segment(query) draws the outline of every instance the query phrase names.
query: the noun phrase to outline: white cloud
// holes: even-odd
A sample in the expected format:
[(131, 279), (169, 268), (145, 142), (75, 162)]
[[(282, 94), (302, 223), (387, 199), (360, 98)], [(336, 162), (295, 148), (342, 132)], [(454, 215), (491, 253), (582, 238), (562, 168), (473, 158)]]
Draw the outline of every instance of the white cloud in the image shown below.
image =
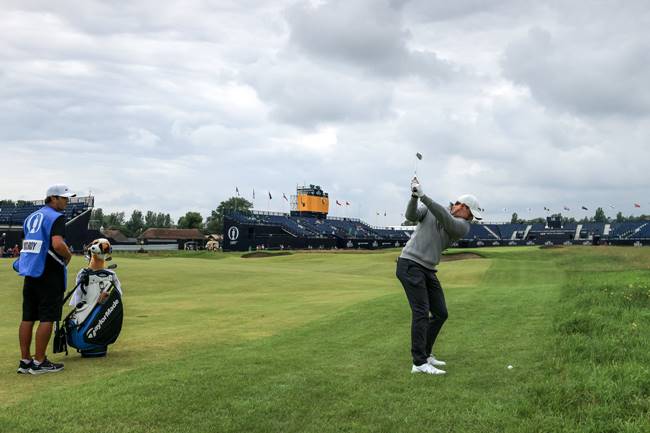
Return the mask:
[(97, 205), (109, 211), (140, 209), (170, 212), (176, 217), (191, 209), (206, 214), (234, 192), (235, 185), (249, 197), (256, 188), (256, 206), (267, 209), (266, 191), (273, 191), (272, 209), (288, 210), (281, 192), (289, 195), (298, 183), (319, 183), (336, 199), (351, 201), (351, 208), (333, 208), (334, 214), (361, 217), (372, 223), (400, 223), (408, 193), (408, 183), (415, 167), (415, 151), (425, 155), (417, 170), (428, 194), (443, 203), (466, 191), (478, 195), (489, 219), (505, 218), (500, 209), (554, 208), (615, 204), (627, 214), (634, 213), (633, 202), (644, 200), (650, 175), (647, 169), (650, 101), (647, 31), (650, 13), (645, 2), (565, 2), (384, 0), (259, 2), (255, 1), (117, 2), (4, 1), (0, 9), (0, 139), (3, 179), (0, 197), (24, 199), (40, 198), (49, 183), (66, 182), (79, 191), (94, 190)]

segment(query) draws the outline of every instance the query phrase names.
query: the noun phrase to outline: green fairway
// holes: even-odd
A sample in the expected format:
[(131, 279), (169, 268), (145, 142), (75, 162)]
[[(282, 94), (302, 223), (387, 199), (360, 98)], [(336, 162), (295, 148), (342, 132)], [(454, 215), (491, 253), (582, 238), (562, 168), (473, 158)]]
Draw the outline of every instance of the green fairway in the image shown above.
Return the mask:
[[(399, 250), (364, 253), (301, 253), (275, 257), (242, 259), (239, 254), (143, 256), (129, 255), (115, 257), (123, 287), (126, 317), (122, 334), (105, 359), (83, 360), (74, 352), (70, 356), (50, 355), (53, 360), (65, 362), (65, 372), (41, 376), (17, 375), (18, 354), (17, 329), (20, 320), (22, 280), (15, 276), (8, 259), (0, 262), (0, 432), (279, 432), (645, 432), (650, 431), (650, 337), (650, 248), (580, 247), (549, 249), (504, 247), (475, 250), (485, 258), (444, 262), (439, 271), (450, 315), (435, 348), (438, 357), (448, 362), (446, 377), (410, 375), (410, 311), (394, 269)], [(84, 263), (77, 257), (71, 266), (75, 273)]]

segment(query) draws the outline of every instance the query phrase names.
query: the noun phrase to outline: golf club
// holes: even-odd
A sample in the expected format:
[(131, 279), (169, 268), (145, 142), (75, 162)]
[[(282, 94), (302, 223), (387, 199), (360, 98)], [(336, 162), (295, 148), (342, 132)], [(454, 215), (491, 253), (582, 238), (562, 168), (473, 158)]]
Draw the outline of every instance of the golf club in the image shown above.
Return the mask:
[(416, 152), (416, 156), (415, 171), (415, 177), (417, 177), (417, 169), (418, 161), (421, 160), (422, 160), (422, 154), (418, 152), (417, 154)]
[[(417, 169), (418, 161), (422, 160), (422, 154), (418, 152), (416, 154), (415, 171), (414, 178), (417, 179)], [(415, 192), (415, 190), (411, 191), (414, 192)]]

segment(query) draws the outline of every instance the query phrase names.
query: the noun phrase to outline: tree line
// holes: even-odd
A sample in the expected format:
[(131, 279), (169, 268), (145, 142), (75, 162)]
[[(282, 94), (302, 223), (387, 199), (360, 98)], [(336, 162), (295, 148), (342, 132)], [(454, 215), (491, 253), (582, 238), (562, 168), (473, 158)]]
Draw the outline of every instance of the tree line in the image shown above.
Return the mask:
[[(638, 216), (624, 216), (622, 212), (619, 211), (614, 218), (607, 217), (602, 207), (596, 209), (594, 216), (590, 217), (585, 217), (578, 220), (572, 217), (567, 217), (560, 214), (552, 214), (551, 217), (560, 217), (563, 223), (578, 223), (582, 224), (587, 223), (614, 223), (633, 222), (646, 221), (650, 220), (650, 215), (643, 214)], [(516, 212), (512, 214), (511, 221), (512, 224), (523, 224), (546, 223), (546, 218), (521, 219)]]
[(32, 203), (31, 201), (19, 200), (16, 201), (12, 200), (4, 199), (0, 199), (0, 206), (7, 208), (10, 207), (19, 207), (27, 205), (31, 205)]
[(168, 213), (160, 213), (149, 210), (145, 212), (135, 209), (127, 219), (125, 212), (116, 212), (105, 214), (100, 207), (92, 210), (89, 226), (90, 229), (117, 229), (129, 237), (138, 237), (146, 230), (150, 228), (165, 228), (198, 229), (205, 234), (217, 234), (223, 232), (223, 224), (224, 214), (234, 210), (249, 214), (254, 204), (241, 197), (232, 197), (223, 201), (205, 219), (199, 212), (189, 211), (175, 222)]

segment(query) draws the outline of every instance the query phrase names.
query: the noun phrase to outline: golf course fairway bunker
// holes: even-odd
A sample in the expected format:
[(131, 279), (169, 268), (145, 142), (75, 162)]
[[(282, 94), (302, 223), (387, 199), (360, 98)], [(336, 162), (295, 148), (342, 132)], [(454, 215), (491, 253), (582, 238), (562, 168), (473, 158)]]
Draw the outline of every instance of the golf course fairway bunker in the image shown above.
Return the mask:
[(441, 257), (441, 262), (454, 261), (462, 260), (477, 259), (483, 259), (484, 257), (476, 253), (468, 252), (452, 254), (443, 254)]
[(266, 258), (270, 257), (283, 256), (292, 255), (293, 253), (284, 251), (286, 252), (274, 252), (276, 253), (268, 252), (256, 252), (246, 253), (241, 256), (241, 258)]

